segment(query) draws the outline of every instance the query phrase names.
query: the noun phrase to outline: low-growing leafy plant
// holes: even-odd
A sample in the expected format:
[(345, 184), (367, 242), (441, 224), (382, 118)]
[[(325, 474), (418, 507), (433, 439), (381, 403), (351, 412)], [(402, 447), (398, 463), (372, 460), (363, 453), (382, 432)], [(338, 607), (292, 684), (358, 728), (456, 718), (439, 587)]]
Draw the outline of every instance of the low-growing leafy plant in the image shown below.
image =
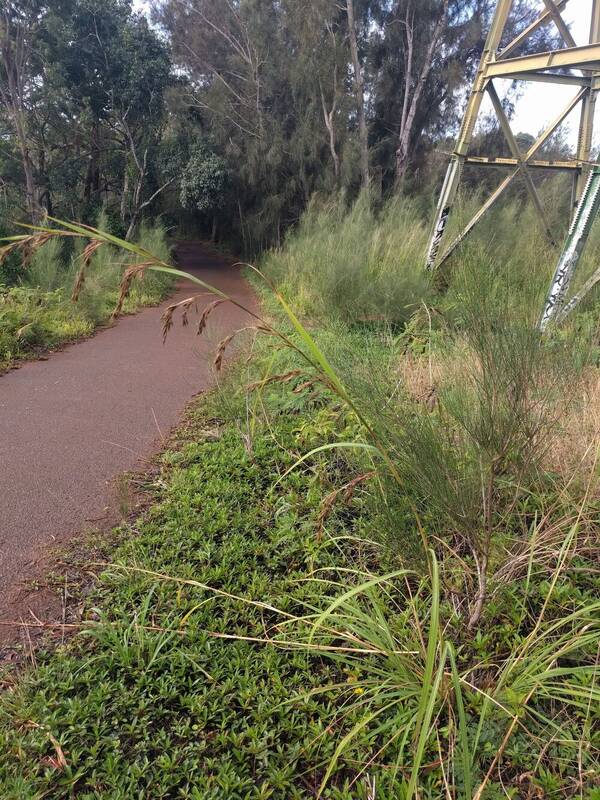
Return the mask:
[[(526, 527), (514, 510), (544, 484), (539, 465), (548, 430), (560, 414), (576, 359), (564, 340), (541, 338), (526, 322), (497, 307), (479, 283), (473, 297), (464, 294), (460, 319), (449, 333), (465, 357), (428, 405), (411, 396), (391, 370), (379, 381), (353, 375), (354, 360), (339, 368), (275, 287), (283, 325), (247, 308), (252, 330), (266, 334), (294, 360), (279, 372), (275, 350), (263, 375), (251, 383), (258, 411), (269, 389), (289, 385), (330, 410), (318, 413), (319, 442), (303, 442), (301, 425), (292, 455), (283, 446), (275, 483), (259, 467), (255, 427), (236, 443), (246, 454), (219, 484), (219, 498), (202, 498), (203, 513), (237, 513), (233, 495), (246, 478), (264, 495), (276, 529), (300, 544), (302, 567), (298, 592), (279, 588), (277, 606), (270, 581), (253, 573), (243, 592), (219, 564), (212, 583), (196, 572), (212, 555), (210, 549), (181, 558), (181, 541), (164, 539), (197, 513), (194, 489), (161, 532), (162, 548), (176, 547), (171, 561), (176, 571), (131, 566), (125, 573), (159, 582), (153, 609), (166, 602), (170, 613), (159, 625), (152, 616), (147, 585), (141, 602), (138, 589), (118, 633), (103, 627), (94, 632), (103, 654), (151, 668), (166, 662), (165, 647), (176, 651), (181, 633), (214, 608), (201, 635), (276, 652), (288, 649), (319, 671), (329, 661), (335, 669), (280, 703), (297, 711), (318, 698), (334, 705), (318, 709), (319, 726), (303, 747), (320, 778), (306, 791), (321, 797), (373, 796), (372, 773), (378, 773), (381, 798), (492, 798), (506, 781), (516, 793), (519, 785), (557, 787), (568, 796), (593, 786), (597, 757), (593, 743), (598, 704), (599, 603), (586, 592), (577, 595), (569, 566), (579, 556), (590, 569), (584, 550), (577, 551), (581, 528), (590, 522), (586, 496), (574, 519), (551, 520), (560, 532), (558, 550), (549, 556), (543, 546), (548, 520), (544, 514)], [(314, 528), (297, 527), (296, 506), (314, 498), (306, 477), (324, 478), (334, 453), (354, 453), (360, 481), (373, 483), (365, 492), (403, 515), (403, 527), (419, 545), (420, 563), (408, 551), (392, 553), (392, 560), (406, 562), (381, 575), (376, 568), (386, 559), (372, 542), (345, 529), (331, 542), (323, 537), (323, 508), (314, 518)], [(176, 276), (185, 275), (145, 249), (85, 226), (61, 223), (68, 235), (122, 247), (136, 258), (123, 277), (117, 311), (122, 309), (135, 276), (149, 270)], [(198, 330), (203, 332), (216, 305), (232, 300), (195, 276), (185, 277), (217, 296), (201, 315)], [(241, 549), (265, 507), (258, 501), (243, 516), (245, 531), (234, 542)], [(12, 245), (34, 247), (65, 231), (45, 228)], [(239, 797), (244, 789), (234, 774), (219, 774), (219, 790)], [(169, 307), (163, 319), (167, 333), (178, 310), (186, 317), (197, 297)], [(315, 556), (326, 545), (342, 555), (341, 565), (315, 563)], [(248, 756), (255, 746), (226, 732), (224, 741)], [(526, 564), (523, 588), (507, 567), (513, 559)], [(171, 598), (190, 591), (180, 615), (174, 612)], [(219, 344), (215, 364), (219, 370), (231, 335)], [(279, 496), (280, 487), (298, 481), (296, 494)], [(278, 780), (272, 775), (260, 788), (266, 798)], [(342, 409), (343, 426), (330, 425), (335, 408)], [(357, 514), (362, 523), (372, 507), (366, 502)], [(346, 475), (344, 487), (357, 488), (352, 476)], [(210, 661), (201, 667), (214, 680)], [(378, 537), (391, 542), (395, 530)], [(562, 583), (571, 588), (560, 601)], [(293, 796), (288, 772), (285, 790)]]

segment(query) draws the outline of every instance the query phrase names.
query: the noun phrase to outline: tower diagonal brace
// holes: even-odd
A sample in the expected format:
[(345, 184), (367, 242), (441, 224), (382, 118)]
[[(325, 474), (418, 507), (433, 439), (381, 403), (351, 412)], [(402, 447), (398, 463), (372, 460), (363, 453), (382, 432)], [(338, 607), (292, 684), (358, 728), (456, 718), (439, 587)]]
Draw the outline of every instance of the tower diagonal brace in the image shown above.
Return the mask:
[(492, 81), (489, 81), (487, 88), (499, 122), (504, 135), (513, 156), (517, 161), (517, 168), (522, 176), (533, 203), (541, 219), (549, 240), (552, 245), (556, 244), (550, 224), (548, 222), (543, 206), (532, 178), (527, 166), (527, 162), (523, 158), (511, 129), (509, 121), (505, 114), (501, 103)]
[[(507, 176), (489, 198), (485, 202), (475, 215), (454, 241), (450, 245), (436, 263), (438, 267), (444, 263), (485, 215), (495, 204), (517, 176), (518, 170), (516, 169)], [(529, 165), (540, 150), (571, 112), (581, 101), (586, 91), (582, 88), (549, 125), (523, 157), (525, 163)], [(573, 170), (576, 170), (576, 165), (573, 165)], [(514, 167), (519, 167), (517, 162)]]
[(461, 126), (455, 151), (447, 170), (441, 194), (438, 203), (427, 255), (426, 265), (429, 270), (434, 268), (451, 209), (459, 187), (463, 168), (470, 146), (474, 129), (483, 99), (487, 79), (486, 74), (487, 66), (495, 58), (514, 0), (498, 0), (491, 28), (488, 34), (478, 69)]
[[(559, 83), (568, 82), (580, 87), (580, 92), (570, 105), (572, 109), (583, 99), (577, 158), (568, 164), (574, 175), (574, 199), (576, 203), (582, 192), (589, 166), (594, 104), (600, 85), (600, 0), (593, 0), (589, 44), (577, 47), (561, 14), (569, 0), (539, 0), (543, 6), (537, 18), (500, 51), (502, 38), (515, 0), (498, 0), (493, 19), (461, 125), (455, 150), (447, 170), (437, 207), (426, 259), (427, 269), (432, 270), (446, 260), (455, 247), (483, 216), (513, 180), (506, 179), (454, 243), (447, 249), (438, 261), (438, 256), (451, 211), (460, 183), (464, 165), (468, 160), (474, 129), (486, 89), (490, 92), (493, 101), (497, 99), (491, 82), (494, 77), (515, 80), (540, 80)], [(511, 149), (516, 172), (521, 172), (537, 210), (543, 218), (543, 210), (529, 171), (532, 154), (522, 155), (517, 152), (513, 134), (499, 102), (494, 102), (500, 123)], [(544, 53), (535, 53), (515, 57), (515, 53), (540, 27), (551, 23), (556, 26), (567, 47)], [(580, 70), (576, 74), (564, 70)]]

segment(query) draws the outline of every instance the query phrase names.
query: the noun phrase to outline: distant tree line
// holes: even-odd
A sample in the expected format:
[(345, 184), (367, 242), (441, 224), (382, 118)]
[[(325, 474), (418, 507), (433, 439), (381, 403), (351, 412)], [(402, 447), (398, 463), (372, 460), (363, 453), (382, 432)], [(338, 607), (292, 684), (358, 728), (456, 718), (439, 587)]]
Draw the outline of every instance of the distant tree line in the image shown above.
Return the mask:
[[(125, 233), (130, 236), (143, 215), (161, 211), (178, 222), (182, 205), (211, 234), (231, 237), (251, 251), (280, 241), (283, 231), (298, 219), (313, 193), (343, 192), (350, 199), (366, 188), (377, 198), (393, 192), (411, 192), (432, 179), (432, 151), (451, 142), (463, 103), (465, 86), (474, 77), (495, 0), (154, 0), (153, 25), (132, 10), (130, 0), (5, 0), (0, 20), (0, 209), (38, 221), (45, 213), (87, 219), (103, 206)], [(516, 0), (512, 34), (527, 25), (539, 10), (534, 0)]]

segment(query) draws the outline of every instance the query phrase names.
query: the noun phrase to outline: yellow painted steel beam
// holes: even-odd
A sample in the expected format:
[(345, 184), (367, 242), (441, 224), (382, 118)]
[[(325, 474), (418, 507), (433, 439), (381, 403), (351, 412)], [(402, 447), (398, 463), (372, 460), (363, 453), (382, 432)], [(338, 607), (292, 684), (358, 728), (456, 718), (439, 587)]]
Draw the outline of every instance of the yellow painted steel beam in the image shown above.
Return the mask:
[[(498, 200), (509, 187), (519, 173), (516, 169), (505, 178), (462, 231), (444, 252), (439, 261), (438, 267), (442, 265)], [(550, 138), (556, 130), (582, 100), (586, 90), (582, 89), (575, 95), (567, 105), (548, 126), (524, 156), (526, 162), (530, 161)]]
[(595, 43), (573, 48), (565, 48), (560, 50), (528, 55), (521, 57), (492, 62), (487, 65), (485, 71), (485, 78), (505, 77), (518, 78), (524, 73), (535, 71), (553, 69), (588, 69), (593, 71), (600, 70), (600, 43)]
[(590, 86), (593, 79), (587, 75), (577, 75), (547, 72), (538, 72), (532, 71), (519, 74), (518, 79), (524, 81), (528, 81), (577, 86)]
[(572, 48), (577, 46), (575, 41), (569, 29), (555, 3), (554, 0), (544, 0), (544, 3), (563, 40), (567, 46)]
[[(577, 161), (549, 160), (531, 160), (527, 162), (528, 167), (533, 169), (579, 171), (582, 167), (582, 163)], [(465, 161), (466, 164), (487, 167), (516, 167), (519, 163), (516, 158), (500, 157), (468, 156)]]
[[(498, 59), (506, 58), (523, 44), (541, 27), (551, 22), (552, 18), (548, 10), (540, 13), (536, 20), (535, 20), (509, 43), (497, 56)], [(561, 0), (554, 5), (559, 12), (565, 9), (570, 0)]]
[(482, 104), (487, 78), (486, 74), (490, 61), (494, 58), (502, 37), (514, 0), (499, 0), (490, 31), (487, 38), (473, 86), (469, 99), (459, 134), (455, 153), (460, 157), (466, 156), (470, 145), (474, 128)]
[(440, 258), (438, 266), (443, 264), (476, 226), (514, 181), (518, 174), (518, 170), (514, 170), (511, 174), (507, 176), (484, 203), (467, 225), (463, 229), (446, 250)]
[(489, 63), (496, 56), (514, 0), (498, 0), (490, 30), (488, 34), (460, 129), (454, 155), (448, 167), (438, 202), (426, 259), (427, 270), (434, 268), (448, 218), (460, 183), (464, 160), (468, 154), (476, 121), (480, 111), (487, 80), (485, 73)]
[(511, 128), (510, 123), (505, 113), (500, 99), (491, 80), (486, 87), (491, 100), (502, 131), (511, 151), (512, 155), (517, 161), (517, 168), (521, 174), (528, 192), (542, 222), (548, 239), (552, 245), (556, 244), (554, 234), (548, 220), (542, 203), (528, 168), (527, 163), (524, 159)]

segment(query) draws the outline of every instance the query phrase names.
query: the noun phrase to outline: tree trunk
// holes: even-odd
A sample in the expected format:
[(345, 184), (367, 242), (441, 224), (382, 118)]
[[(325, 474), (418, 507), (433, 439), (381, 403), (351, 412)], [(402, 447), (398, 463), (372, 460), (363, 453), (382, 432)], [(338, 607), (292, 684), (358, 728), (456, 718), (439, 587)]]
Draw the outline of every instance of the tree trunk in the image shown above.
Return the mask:
[(99, 158), (99, 143), (98, 139), (99, 133), (99, 125), (98, 121), (94, 121), (90, 133), (90, 150), (84, 188), (84, 201), (89, 202), (98, 195), (100, 181)]
[(336, 186), (339, 187), (340, 179), (340, 159), (337, 150), (337, 145), (334, 119), (337, 103), (337, 96), (335, 82), (334, 80), (334, 99), (330, 111), (327, 107), (324, 93), (321, 87), (321, 96), (323, 115), (326, 128), (328, 132), (329, 140), (329, 147), (333, 163)]
[(138, 218), (138, 214), (134, 213), (131, 218), (125, 237), (125, 241), (130, 241), (132, 238), (137, 226)]
[(415, 120), (421, 99), (430, 74), (436, 49), (442, 34), (446, 18), (448, 6), (448, 0), (443, 0), (440, 10), (416, 85), (413, 87), (414, 35), (414, 11), (411, 17), (408, 7), (403, 23), (406, 33), (407, 44), (406, 48), (405, 65), (404, 97), (396, 152), (395, 179), (396, 190), (400, 191), (409, 164), (411, 145), (413, 139)]
[(368, 190), (370, 185), (369, 151), (368, 140), (368, 130), (366, 116), (364, 89), (364, 79), (359, 57), (353, 0), (346, 0), (350, 47), (354, 76), (354, 84), (357, 108), (359, 128), (359, 140), (361, 181), (363, 190)]
[(124, 225), (126, 220), (128, 203), (127, 203), (129, 188), (129, 172), (128, 168), (127, 159), (125, 159), (124, 173), (122, 194), (120, 206), (120, 215), (121, 221)]
[(52, 216), (53, 212), (50, 182), (47, 172), (46, 163), (46, 153), (44, 149), (40, 149), (39, 154), (38, 167), (37, 172), (38, 176), (37, 185), (37, 200), (39, 208), (44, 211), (45, 215)]
[(0, 84), (0, 97), (12, 122), (17, 139), (25, 180), (25, 196), (26, 208), (33, 224), (39, 222), (41, 214), (35, 168), (31, 153), (31, 147), (28, 135), (25, 105), (25, 87), (28, 49), (23, 25), (13, 25), (7, 9), (0, 21), (0, 55), (6, 76), (6, 85)]
[(141, 161), (138, 152), (138, 147), (125, 116), (120, 120), (126, 140), (136, 171), (131, 200), (131, 213), (130, 222), (125, 239), (128, 240), (132, 237), (142, 210), (148, 203), (142, 203), (142, 196), (144, 184), (147, 173), (148, 148), (145, 148)]
[(18, 123), (15, 127), (17, 131), (17, 136), (22, 159), (22, 164), (25, 177), (26, 203), (26, 207), (33, 224), (36, 224), (41, 219), (41, 209), (38, 200), (38, 192), (35, 177), (35, 170), (24, 130)]

